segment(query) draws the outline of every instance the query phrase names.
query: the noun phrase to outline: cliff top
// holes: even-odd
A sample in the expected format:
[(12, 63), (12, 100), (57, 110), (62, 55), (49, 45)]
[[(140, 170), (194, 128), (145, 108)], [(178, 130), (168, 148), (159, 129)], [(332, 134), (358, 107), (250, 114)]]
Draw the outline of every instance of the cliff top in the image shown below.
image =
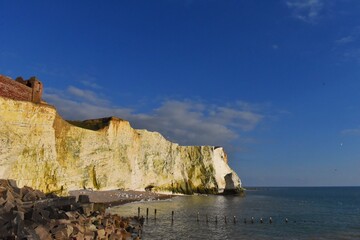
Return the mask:
[(67, 122), (78, 127), (90, 130), (94, 130), (95, 131), (102, 129), (108, 126), (109, 126), (110, 122), (115, 120), (116, 121), (125, 121), (125, 120), (112, 116), (110, 117), (108, 117), (96, 119), (91, 119), (82, 121), (72, 120), (67, 120)]

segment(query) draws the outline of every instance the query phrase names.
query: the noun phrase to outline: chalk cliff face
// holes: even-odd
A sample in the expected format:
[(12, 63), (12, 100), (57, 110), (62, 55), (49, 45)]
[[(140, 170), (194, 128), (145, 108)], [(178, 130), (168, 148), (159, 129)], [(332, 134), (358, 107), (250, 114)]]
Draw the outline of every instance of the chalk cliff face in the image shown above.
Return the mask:
[(183, 146), (167, 141), (160, 133), (133, 129), (128, 122), (114, 117), (87, 121), (70, 123), (62, 119), (57, 113), (56, 109), (49, 105), (18, 101), (0, 97), (0, 178), (6, 178), (15, 179), (20, 187), (26, 185), (47, 192), (56, 192), (64, 195), (69, 190), (88, 188), (103, 190), (121, 188), (126, 189), (143, 190), (147, 188), (157, 191), (188, 193), (220, 193), (230, 191), (239, 191), (241, 187), (241, 182), (236, 173), (230, 169), (227, 163), (227, 157), (222, 147), (202, 146)]

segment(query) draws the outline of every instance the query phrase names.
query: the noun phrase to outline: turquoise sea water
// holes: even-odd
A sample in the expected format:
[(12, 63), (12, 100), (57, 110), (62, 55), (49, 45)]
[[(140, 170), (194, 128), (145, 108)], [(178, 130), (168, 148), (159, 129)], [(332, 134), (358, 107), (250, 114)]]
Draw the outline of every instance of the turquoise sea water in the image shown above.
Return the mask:
[[(245, 197), (233, 196), (181, 196), (170, 200), (158, 202), (143, 202), (129, 204), (112, 208), (110, 211), (125, 216), (137, 215), (138, 206), (141, 210), (141, 215), (146, 216), (146, 208), (149, 208), (149, 218), (144, 224), (143, 239), (360, 239), (360, 187), (306, 187), (302, 188), (259, 188), (255, 190), (247, 191)], [(154, 221), (154, 209), (157, 209), (157, 219)], [(174, 223), (171, 219), (171, 211), (174, 211)], [(251, 216), (255, 218), (255, 224), (250, 223)], [(269, 217), (273, 218), (273, 223), (269, 224)], [(262, 225), (259, 221), (260, 217), (265, 221)], [(236, 216), (236, 223), (233, 222), (233, 216)], [(288, 218), (288, 223), (285, 223), (285, 218)], [(199, 212), (199, 221), (196, 219)], [(217, 224), (214, 220), (217, 215)], [(228, 220), (225, 224), (225, 215)], [(206, 219), (206, 213), (208, 217), (208, 223)], [(248, 220), (244, 224), (244, 218)]]

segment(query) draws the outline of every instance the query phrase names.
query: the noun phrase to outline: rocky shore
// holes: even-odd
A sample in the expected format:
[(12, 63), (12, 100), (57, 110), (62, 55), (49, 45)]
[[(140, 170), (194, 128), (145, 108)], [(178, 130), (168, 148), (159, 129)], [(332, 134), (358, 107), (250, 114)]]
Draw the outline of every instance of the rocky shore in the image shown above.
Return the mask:
[(72, 196), (66, 197), (61, 197), (51, 194), (46, 195), (42, 192), (28, 187), (18, 188), (13, 180), (0, 180), (0, 239), (141, 239), (141, 235), (143, 219), (136, 216), (131, 218), (115, 215), (105, 214), (106, 207), (133, 201), (163, 199), (171, 196), (147, 192), (123, 191), (118, 190), (102, 192), (96, 192), (88, 190), (71, 192)]

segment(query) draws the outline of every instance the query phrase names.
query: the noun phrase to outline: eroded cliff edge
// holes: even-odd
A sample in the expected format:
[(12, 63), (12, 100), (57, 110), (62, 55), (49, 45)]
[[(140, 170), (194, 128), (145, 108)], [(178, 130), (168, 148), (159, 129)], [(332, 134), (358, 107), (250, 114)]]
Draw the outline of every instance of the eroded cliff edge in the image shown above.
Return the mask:
[(189, 194), (194, 193), (217, 193), (237, 191), (241, 190), (241, 182), (238, 176), (227, 164), (227, 157), (222, 147), (204, 146), (183, 146), (167, 141), (160, 133), (133, 129), (127, 121), (114, 117), (70, 123), (61, 118), (54, 107), (44, 104), (39, 104), (0, 97), (0, 178), (6, 178), (15, 179), (20, 187), (26, 185), (47, 192), (56, 192), (60, 194), (65, 194), (70, 190), (89, 188), (104, 190), (121, 188), (125, 189), (142, 190), (146, 188), (151, 188), (156, 191), (176, 192)]

